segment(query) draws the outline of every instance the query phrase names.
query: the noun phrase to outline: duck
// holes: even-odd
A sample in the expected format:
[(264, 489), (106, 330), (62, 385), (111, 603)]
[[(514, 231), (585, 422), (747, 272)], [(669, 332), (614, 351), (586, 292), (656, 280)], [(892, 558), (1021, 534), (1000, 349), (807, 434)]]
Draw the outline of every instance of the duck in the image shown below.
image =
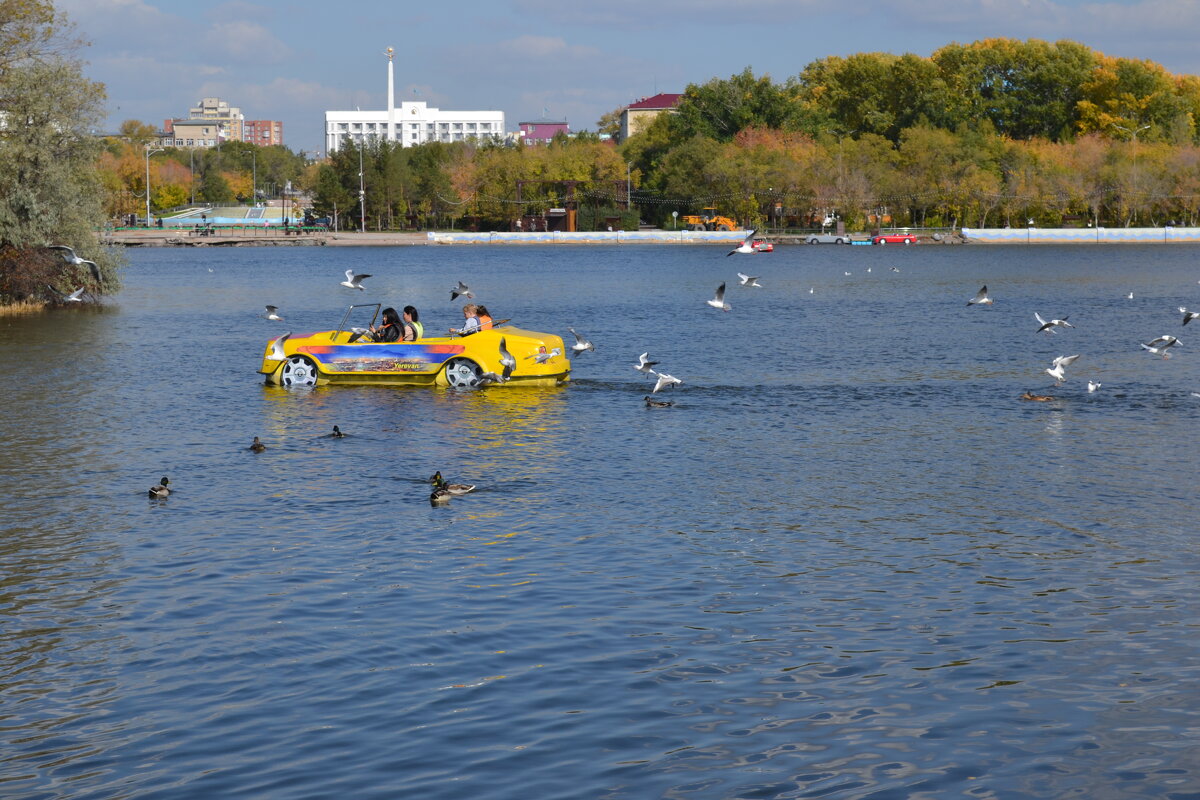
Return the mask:
[(455, 496), (459, 496), (467, 494), (475, 490), (475, 485), (469, 484), (450, 484), (441, 479), (440, 472), (436, 475), (439, 479), (436, 483), (437, 489), (446, 491)]
[(649, 396), (644, 397), (646, 406), (652, 408), (663, 408), (670, 407), (675, 404), (671, 401), (654, 400)]
[(167, 476), (163, 476), (160, 480), (159, 484), (152, 487), (147, 491), (150, 498), (164, 498), (168, 496), (171, 490), (168, 488), (169, 480)]
[(333, 431), (331, 436), (335, 438), (343, 438), (347, 435), (341, 431), (338, 425), (333, 425)]
[(1056, 397), (1049, 395), (1042, 395), (1034, 394), (1028, 391), (1027, 391), (1020, 396), (1020, 399), (1028, 401), (1043, 402), (1053, 401), (1057, 399)]
[(266, 449), (266, 445), (260, 441), (260, 437), (255, 436), (252, 443), (248, 449), (256, 453), (262, 452)]
[(448, 503), (452, 498), (453, 495), (446, 489), (439, 487), (434, 489), (430, 496), (430, 501), (431, 505), (440, 505)]

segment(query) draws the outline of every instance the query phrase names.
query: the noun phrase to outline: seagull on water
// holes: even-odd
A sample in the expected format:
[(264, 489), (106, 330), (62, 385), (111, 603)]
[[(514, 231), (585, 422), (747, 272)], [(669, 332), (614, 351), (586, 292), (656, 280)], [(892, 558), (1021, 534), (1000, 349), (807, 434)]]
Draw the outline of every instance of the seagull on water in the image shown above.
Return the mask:
[(731, 310), (731, 306), (724, 301), (726, 284), (722, 282), (717, 289), (713, 299), (706, 301), (707, 304), (713, 307), (727, 312)]
[(79, 257), (71, 247), (64, 245), (48, 245), (49, 249), (54, 249), (63, 251), (63, 256), (67, 263), (74, 265), (88, 265), (94, 278), (98, 283), (102, 282), (99, 268), (95, 261)]
[(1088, 392), (1093, 393), (1103, 385), (1099, 382), (1096, 382), (1089, 380), (1087, 386)]
[(568, 327), (569, 332), (573, 334), (576, 340), (575, 344), (571, 345), (571, 349), (575, 354), (579, 354), (585, 351), (594, 351), (594, 346), (590, 341), (579, 334), (573, 328)]
[(1064, 369), (1080, 357), (1077, 353), (1071, 356), (1060, 356), (1055, 358), (1052, 362), (1052, 368), (1046, 370), (1046, 372), (1056, 379), (1056, 383), (1060, 384), (1066, 381)]
[(352, 269), (345, 270), (346, 279), (339, 284), (349, 288), (357, 289), (361, 291), (365, 291), (364, 287), (361, 285), (361, 281), (372, 276), (369, 274), (355, 274)]
[(1074, 328), (1074, 326), (1067, 321), (1067, 317), (1060, 319), (1045, 320), (1035, 311), (1035, 318), (1040, 326), (1037, 332), (1042, 332), (1055, 333), (1054, 328), (1061, 327)]
[(1134, 299), (1134, 294), (1133, 292), (1129, 292), (1126, 298), (1130, 300)]
[(740, 245), (736, 247), (727, 253), (727, 257), (736, 254), (752, 254), (756, 253), (753, 244), (753, 238), (757, 232), (752, 228), (745, 237)]
[(507, 350), (506, 343), (506, 338), (502, 337), (499, 344), (499, 348), (500, 362), (503, 368), (501, 374), (502, 379), (506, 381), (510, 379), (512, 373), (516, 366), (515, 357)]
[(264, 317), (269, 320), (277, 321), (281, 321), (284, 319), (276, 313), (278, 309), (275, 305), (266, 305)]
[(663, 373), (653, 372), (657, 377), (656, 386), (652, 389), (652, 393), (656, 393), (663, 389), (678, 384), (682, 384), (681, 380), (670, 375)]
[(661, 362), (648, 360), (648, 352), (639, 355), (639, 364), (632, 365), (635, 370), (647, 375), (654, 374), (652, 367), (657, 365)]
[(1164, 358), (1170, 358), (1169, 348), (1182, 343), (1176, 337), (1168, 335), (1164, 335), (1156, 338), (1149, 343), (1141, 343), (1141, 347), (1153, 354), (1160, 355)]
[(988, 291), (985, 284), (976, 295), (970, 300), (966, 302), (968, 306), (976, 304), (993, 304), (993, 299), (988, 295)]
[(758, 276), (749, 276), (739, 272), (737, 276), (740, 280), (739, 286), (762, 288), (761, 284), (757, 283)]
[(844, 275), (846, 276), (850, 276), (853, 274), (849, 271), (844, 271)]
[(474, 297), (468, 286), (461, 281), (457, 281), (457, 286), (450, 291), (450, 300), (453, 301), (459, 296), (463, 296), (469, 299), (473, 299)]
[(891, 266), (891, 271), (898, 273), (900, 272), (899, 268), (895, 266)]
[(1184, 307), (1179, 307), (1179, 311), (1183, 316), (1182, 324), (1186, 325), (1193, 319), (1200, 317), (1200, 312), (1195, 312), (1189, 311)]

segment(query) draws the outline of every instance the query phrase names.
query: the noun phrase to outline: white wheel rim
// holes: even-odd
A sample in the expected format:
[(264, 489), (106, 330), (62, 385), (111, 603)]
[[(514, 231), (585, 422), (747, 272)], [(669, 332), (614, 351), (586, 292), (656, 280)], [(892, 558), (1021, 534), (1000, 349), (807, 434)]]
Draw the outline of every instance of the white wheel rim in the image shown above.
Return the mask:
[(479, 370), (473, 363), (465, 359), (455, 359), (446, 365), (445, 371), (447, 382), (452, 388), (476, 388), (479, 384)]
[(315, 386), (317, 381), (316, 368), (306, 359), (299, 356), (294, 356), (285, 363), (282, 372), (282, 383), (286, 386)]

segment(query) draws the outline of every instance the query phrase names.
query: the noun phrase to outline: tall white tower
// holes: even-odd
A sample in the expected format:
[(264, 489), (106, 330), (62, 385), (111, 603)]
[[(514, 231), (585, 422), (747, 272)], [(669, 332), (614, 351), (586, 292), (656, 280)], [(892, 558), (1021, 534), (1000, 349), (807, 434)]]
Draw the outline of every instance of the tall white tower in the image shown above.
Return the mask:
[(387, 128), (384, 139), (391, 141), (395, 141), (395, 116), (394, 93), (394, 70), (393, 63), (394, 49), (390, 46), (385, 50), (388, 60), (387, 105), (388, 114), (387, 119)]

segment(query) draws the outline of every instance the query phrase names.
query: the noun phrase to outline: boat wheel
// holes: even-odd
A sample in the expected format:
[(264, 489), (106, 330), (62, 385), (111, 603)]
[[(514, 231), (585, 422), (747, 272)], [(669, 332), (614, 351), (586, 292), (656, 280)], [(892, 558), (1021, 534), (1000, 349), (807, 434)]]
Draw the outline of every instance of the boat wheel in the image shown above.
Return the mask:
[(282, 369), (281, 376), (281, 384), (286, 387), (311, 387), (317, 385), (317, 369), (315, 364), (309, 359), (303, 356), (292, 356), (287, 360)]
[(476, 363), (467, 358), (455, 358), (446, 363), (444, 372), (447, 383), (451, 388), (460, 389), (471, 389), (479, 387), (482, 371)]

